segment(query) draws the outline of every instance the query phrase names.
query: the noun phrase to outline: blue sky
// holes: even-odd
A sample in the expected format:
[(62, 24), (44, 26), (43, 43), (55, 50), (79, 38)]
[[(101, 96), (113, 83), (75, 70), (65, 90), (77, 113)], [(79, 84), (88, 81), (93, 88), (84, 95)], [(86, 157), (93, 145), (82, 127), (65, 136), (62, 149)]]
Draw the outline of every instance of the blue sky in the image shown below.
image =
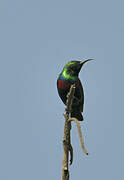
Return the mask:
[(101, 180), (107, 179), (120, 180), (124, 177), (123, 165), (124, 167), (124, 147), (123, 140), (124, 134), (123, 129), (124, 125), (123, 116), (123, 91), (124, 87), (123, 82), (124, 73), (123, 72), (124, 62), (123, 58), (124, 36), (124, 24), (123, 20), (124, 14), (123, 8), (124, 4), (121, 0), (116, 1), (108, 0), (101, 1), (77, 0), (60, 1), (28, 0), (16, 1), (0, 0), (0, 81), (1, 85), (0, 92), (0, 175), (0, 180), (31, 180), (52, 179), (57, 180), (61, 178), (61, 170), (63, 150), (62, 149), (62, 141), (64, 122), (64, 106), (58, 96), (56, 86), (56, 80), (63, 67), (68, 61), (76, 59), (81, 60), (87, 58), (94, 58), (95, 60), (86, 64), (80, 73), (80, 78), (83, 84), (85, 93), (85, 98), (84, 115), (85, 121), (81, 123), (82, 131), (89, 156), (85, 156), (82, 152), (75, 124), (73, 122), (72, 135), (72, 143), (74, 150), (74, 162), (70, 169), (70, 180), (81, 179), (90, 180), (88, 179)]

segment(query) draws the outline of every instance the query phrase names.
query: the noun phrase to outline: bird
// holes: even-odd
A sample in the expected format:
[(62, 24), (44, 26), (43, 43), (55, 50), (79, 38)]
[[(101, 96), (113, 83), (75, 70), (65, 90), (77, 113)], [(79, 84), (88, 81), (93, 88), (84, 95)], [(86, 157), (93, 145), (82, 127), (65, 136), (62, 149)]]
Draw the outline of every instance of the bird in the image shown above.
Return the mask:
[(84, 92), (82, 84), (78, 76), (79, 76), (79, 73), (83, 65), (87, 62), (92, 60), (94, 59), (87, 59), (83, 61), (81, 61), (73, 60), (68, 62), (64, 67), (62, 71), (59, 75), (57, 81), (57, 87), (58, 93), (63, 103), (66, 105), (67, 95), (69, 91), (72, 84), (75, 84), (75, 91), (73, 100), (71, 110), (70, 116), (75, 118), (79, 121), (83, 121), (84, 119), (82, 113), (83, 113), (84, 103)]

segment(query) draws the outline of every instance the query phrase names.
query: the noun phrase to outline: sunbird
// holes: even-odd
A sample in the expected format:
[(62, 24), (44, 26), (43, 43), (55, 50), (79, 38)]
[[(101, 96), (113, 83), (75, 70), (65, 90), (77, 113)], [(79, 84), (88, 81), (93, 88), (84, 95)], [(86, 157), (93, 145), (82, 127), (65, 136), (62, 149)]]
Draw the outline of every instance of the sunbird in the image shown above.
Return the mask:
[(84, 106), (84, 92), (83, 87), (79, 78), (79, 73), (83, 65), (87, 62), (94, 59), (88, 59), (84, 61), (76, 61), (76, 60), (68, 62), (64, 67), (57, 80), (57, 85), (58, 93), (61, 99), (66, 106), (67, 95), (69, 91), (72, 84), (75, 84), (75, 91), (73, 100), (71, 110), (71, 117), (73, 117), (79, 120), (79, 121), (83, 121), (83, 119), (84, 119), (82, 114)]

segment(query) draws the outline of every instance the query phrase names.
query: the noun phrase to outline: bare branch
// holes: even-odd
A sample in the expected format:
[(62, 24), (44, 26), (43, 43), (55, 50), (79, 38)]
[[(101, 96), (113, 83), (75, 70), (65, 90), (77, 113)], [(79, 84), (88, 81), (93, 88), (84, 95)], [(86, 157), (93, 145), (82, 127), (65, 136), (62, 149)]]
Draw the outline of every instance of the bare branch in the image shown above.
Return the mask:
[(74, 121), (76, 124), (78, 131), (79, 136), (82, 149), (85, 154), (88, 155), (88, 153), (86, 149), (85, 150), (84, 141), (82, 135), (81, 129), (79, 121), (75, 118), (69, 118), (68, 121)]
[(71, 107), (73, 100), (75, 89), (75, 85), (72, 85), (69, 92), (67, 96), (66, 109), (66, 113), (64, 114), (65, 120), (64, 132), (63, 141), (63, 147), (64, 153), (63, 157), (62, 170), (62, 180), (69, 180), (69, 176), (68, 163), (69, 151), (70, 153), (70, 165), (72, 164), (73, 160), (73, 149), (71, 143), (70, 136), (71, 124), (71, 120), (70, 122), (68, 121), (69, 117), (69, 113), (71, 112)]
[(75, 84), (73, 84), (70, 89), (69, 93), (67, 94), (66, 111), (64, 115), (65, 119), (64, 131), (63, 142), (63, 150), (64, 152), (62, 166), (62, 180), (69, 180), (69, 170), (68, 166), (69, 152), (70, 154), (70, 166), (73, 162), (73, 148), (71, 144), (70, 132), (71, 130), (71, 121), (74, 121), (75, 122), (77, 127), (80, 140), (82, 149), (85, 154), (88, 155), (88, 153), (86, 149), (85, 148), (83, 139), (81, 131), (80, 123), (79, 123), (78, 119), (71, 117), (73, 118), (70, 118), (71, 108), (74, 97), (75, 89)]

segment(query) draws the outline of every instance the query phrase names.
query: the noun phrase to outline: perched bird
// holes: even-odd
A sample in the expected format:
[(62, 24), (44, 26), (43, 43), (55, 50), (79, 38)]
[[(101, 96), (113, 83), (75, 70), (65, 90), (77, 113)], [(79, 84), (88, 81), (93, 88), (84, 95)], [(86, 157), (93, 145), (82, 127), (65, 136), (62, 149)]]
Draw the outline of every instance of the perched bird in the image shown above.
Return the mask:
[(76, 118), (80, 121), (83, 121), (83, 117), (82, 115), (84, 103), (84, 93), (82, 85), (80, 79), (78, 77), (80, 71), (83, 65), (88, 61), (92, 60), (93, 59), (88, 59), (84, 61), (71, 61), (67, 63), (64, 67), (57, 80), (57, 85), (58, 93), (60, 97), (64, 104), (66, 104), (67, 96), (68, 93), (72, 84), (75, 84), (76, 86), (75, 90), (74, 97), (72, 104), (71, 117), (75, 117)]

